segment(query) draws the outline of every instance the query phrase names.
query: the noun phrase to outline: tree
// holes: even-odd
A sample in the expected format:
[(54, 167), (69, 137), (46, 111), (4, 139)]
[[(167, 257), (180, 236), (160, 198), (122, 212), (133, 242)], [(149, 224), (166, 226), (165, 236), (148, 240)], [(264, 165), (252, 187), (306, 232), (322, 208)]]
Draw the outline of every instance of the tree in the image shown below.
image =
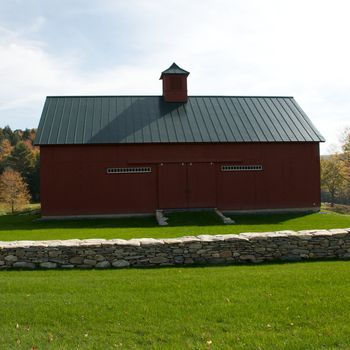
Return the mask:
[(4, 139), (4, 140), (0, 142), (0, 161), (4, 160), (5, 159), (10, 155), (12, 147), (11, 146), (10, 142), (6, 139)]
[(30, 174), (29, 172), (28, 182), (29, 188), (33, 201), (38, 202), (40, 199), (40, 153), (35, 151), (34, 155), (34, 159), (33, 168), (32, 167)]
[(329, 192), (331, 199), (331, 206), (334, 206), (335, 197), (340, 194), (344, 188), (345, 183), (342, 164), (338, 155), (332, 155), (327, 158), (321, 159), (321, 187)]
[(21, 175), (17, 172), (10, 168), (6, 168), (0, 178), (0, 200), (10, 207), (12, 213), (28, 204), (30, 200), (30, 197), (27, 184), (24, 181)]
[(21, 137), (18, 132), (14, 132), (9, 126), (5, 126), (2, 130), (2, 132), (5, 138), (10, 141), (11, 145), (14, 146), (20, 141)]
[(0, 141), (0, 174), (2, 173), (5, 167), (6, 162), (7, 158), (11, 152), (12, 148), (10, 142), (6, 139), (2, 139), (4, 140)]
[(0, 128), (0, 144), (5, 138), (5, 136), (2, 128)]
[(350, 150), (350, 127), (345, 127), (341, 135), (341, 139), (342, 145), (343, 151), (346, 147), (349, 152)]
[(344, 180), (345, 180), (345, 193), (347, 198), (349, 199), (350, 197), (350, 128), (346, 128), (343, 133), (342, 142), (342, 152), (340, 160), (342, 164)]
[(19, 172), (27, 182), (32, 171), (34, 166), (34, 154), (25, 142), (19, 142), (12, 150), (5, 163), (6, 167), (10, 167), (15, 170)]
[(4, 163), (5, 167), (9, 167), (17, 171), (21, 174), (25, 181), (29, 186), (29, 190), (32, 198), (36, 201), (40, 200), (39, 199), (39, 170), (40, 162), (39, 153), (37, 149), (27, 145), (27, 141), (21, 141), (13, 148), (11, 154), (9, 155)]
[(22, 136), (22, 140), (27, 140), (31, 142), (32, 145), (35, 138), (36, 134), (36, 130), (34, 129), (25, 129), (23, 132)]

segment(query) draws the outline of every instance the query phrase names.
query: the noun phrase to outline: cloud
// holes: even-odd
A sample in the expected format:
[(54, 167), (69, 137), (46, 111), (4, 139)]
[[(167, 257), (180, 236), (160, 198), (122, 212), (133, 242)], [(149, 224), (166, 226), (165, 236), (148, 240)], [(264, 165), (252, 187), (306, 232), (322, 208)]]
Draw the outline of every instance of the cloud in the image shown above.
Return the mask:
[(10, 33), (11, 40), (0, 40), (0, 79), (2, 83), (0, 87), (0, 126), (9, 125), (14, 128), (37, 127), (45, 97), (49, 95), (83, 95), (144, 94), (160, 94), (161, 84), (158, 79), (159, 71), (154, 72), (137, 66), (123, 65), (107, 70), (92, 70), (91, 72), (81, 73), (78, 67), (78, 63), (74, 57), (57, 58), (47, 53), (45, 46), (40, 43), (22, 40)]
[(155, 0), (103, 1), (83, 2), (52, 1), (49, 6), (43, 1), (19, 2), (29, 14), (25, 26), (20, 20), (13, 26), (9, 20), (0, 22), (0, 125), (9, 124), (15, 127), (37, 126), (45, 95), (94, 94), (161, 94), (159, 74), (174, 61), (191, 72), (189, 79), (189, 94), (258, 95), (293, 95), (329, 142), (321, 147), (324, 153), (330, 143), (335, 143), (342, 128), (349, 124), (350, 102), (346, 92), (350, 90), (350, 71), (347, 66), (350, 59), (350, 49), (347, 44), (350, 27), (347, 17), (350, 7), (346, 1), (288, 1), (266, 0), (235, 1), (219, 0), (214, 3), (208, 0), (170, 0), (166, 2)]

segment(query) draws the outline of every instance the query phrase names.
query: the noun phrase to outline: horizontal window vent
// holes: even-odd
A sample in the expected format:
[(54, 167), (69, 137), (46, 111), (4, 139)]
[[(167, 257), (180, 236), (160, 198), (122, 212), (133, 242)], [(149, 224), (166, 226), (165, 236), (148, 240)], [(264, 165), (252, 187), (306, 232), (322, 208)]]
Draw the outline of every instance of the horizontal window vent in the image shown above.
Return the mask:
[(107, 174), (118, 174), (135, 173), (149, 173), (151, 172), (151, 168), (149, 167), (125, 167), (123, 168), (107, 168)]
[(263, 169), (262, 165), (223, 165), (225, 166), (221, 166), (221, 170), (224, 171), (260, 171)]

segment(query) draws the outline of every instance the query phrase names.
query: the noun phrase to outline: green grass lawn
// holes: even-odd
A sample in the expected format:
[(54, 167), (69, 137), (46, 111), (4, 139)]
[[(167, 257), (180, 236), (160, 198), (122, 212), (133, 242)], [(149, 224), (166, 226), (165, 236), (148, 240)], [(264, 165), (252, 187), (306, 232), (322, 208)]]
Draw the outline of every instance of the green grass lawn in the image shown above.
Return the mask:
[(1, 271), (0, 296), (0, 349), (191, 349), (338, 349), (349, 349), (350, 343), (350, 262), (337, 261), (285, 264), (274, 264), (247, 266), (205, 267), (148, 269), (49, 271)]
[(35, 240), (85, 238), (121, 238), (125, 239), (147, 237), (159, 238), (176, 237), (188, 235), (211, 234), (226, 234), (247, 232), (286, 230), (321, 229), (350, 227), (350, 215), (343, 215), (334, 213), (296, 214), (262, 215), (236, 215), (231, 217), (237, 222), (233, 225), (223, 225), (215, 214), (211, 212), (180, 212), (171, 214), (169, 221), (170, 227), (158, 227), (154, 217), (114, 219), (51, 221), (37, 221), (39, 215), (0, 215), (0, 240), (6, 241), (13, 240)]
[[(40, 203), (32, 203), (27, 205), (26, 206), (26, 207), (20, 211), (35, 211), (33, 210), (39, 211), (40, 209)], [(0, 215), (10, 214), (10, 207), (1, 202), (0, 203)]]

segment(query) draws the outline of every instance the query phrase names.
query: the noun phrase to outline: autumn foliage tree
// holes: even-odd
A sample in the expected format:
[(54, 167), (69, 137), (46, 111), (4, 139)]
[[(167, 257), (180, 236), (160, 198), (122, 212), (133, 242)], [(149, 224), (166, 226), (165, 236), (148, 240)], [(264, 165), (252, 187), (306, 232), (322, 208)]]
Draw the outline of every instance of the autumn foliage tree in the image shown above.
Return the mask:
[(20, 173), (24, 180), (28, 184), (28, 188), (33, 201), (37, 202), (40, 200), (39, 187), (39, 180), (40, 161), (39, 148), (33, 145), (36, 133), (36, 129), (14, 130), (7, 126), (0, 129), (0, 176), (5, 168), (9, 167)]
[(345, 191), (348, 197), (350, 197), (350, 128), (346, 128), (343, 134), (342, 154), (341, 157), (341, 161), (345, 183)]
[(2, 161), (4, 160), (10, 155), (11, 151), (11, 145), (9, 141), (10, 140), (4, 139), (1, 141), (0, 142), (0, 161)]
[(327, 191), (330, 195), (331, 199), (331, 204), (333, 207), (336, 196), (340, 194), (344, 187), (344, 183), (343, 170), (342, 165), (337, 155), (332, 155), (329, 157), (321, 160), (321, 185), (323, 189)]
[(333, 207), (335, 200), (340, 201), (339, 200), (347, 202), (350, 200), (350, 128), (346, 128), (343, 133), (340, 153), (336, 153), (321, 159), (321, 184), (322, 190), (328, 193), (330, 197), (331, 204)]
[(14, 211), (22, 208), (29, 204), (30, 199), (30, 195), (28, 189), (28, 185), (24, 181), (20, 173), (10, 168), (6, 168), (2, 174), (0, 178), (0, 201), (6, 204), (10, 208), (12, 213), (14, 213)]

